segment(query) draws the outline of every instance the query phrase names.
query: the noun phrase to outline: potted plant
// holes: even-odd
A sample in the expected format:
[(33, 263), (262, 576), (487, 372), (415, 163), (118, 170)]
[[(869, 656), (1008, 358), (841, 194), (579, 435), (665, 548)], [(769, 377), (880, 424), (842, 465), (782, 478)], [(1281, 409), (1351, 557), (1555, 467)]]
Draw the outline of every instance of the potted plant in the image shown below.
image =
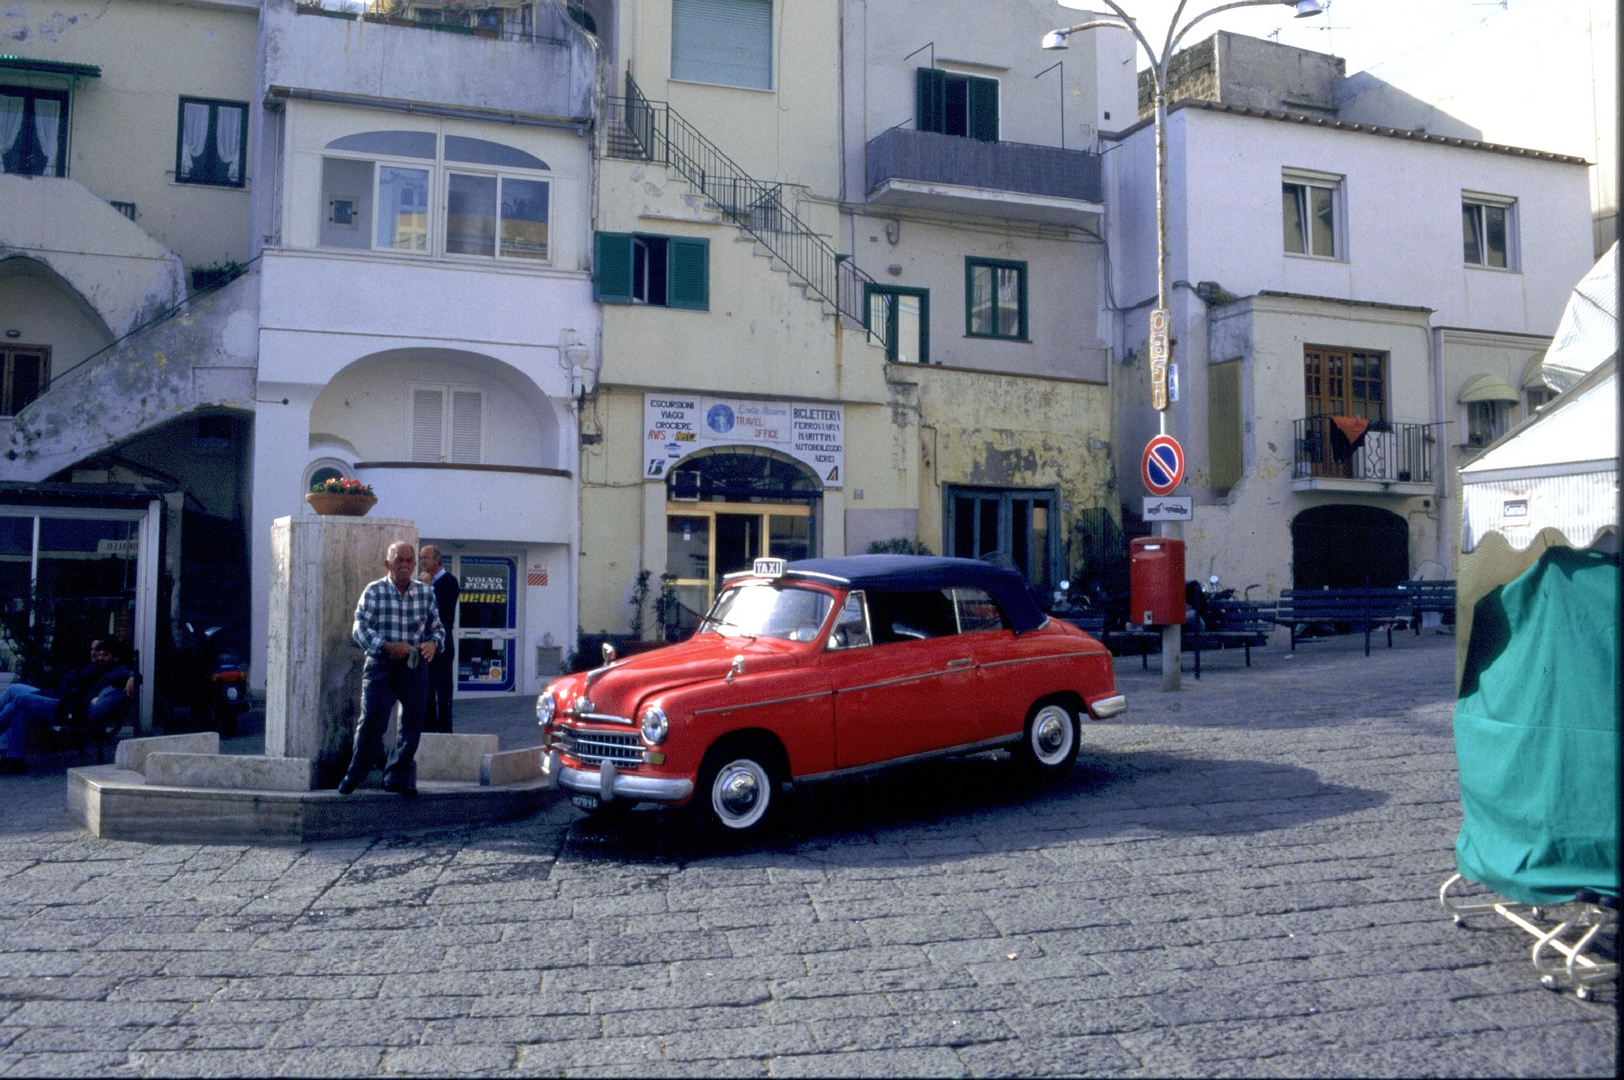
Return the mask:
[(367, 484), (352, 478), (335, 478), (316, 482), (304, 497), (318, 515), (364, 516), (378, 501), (373, 489)]

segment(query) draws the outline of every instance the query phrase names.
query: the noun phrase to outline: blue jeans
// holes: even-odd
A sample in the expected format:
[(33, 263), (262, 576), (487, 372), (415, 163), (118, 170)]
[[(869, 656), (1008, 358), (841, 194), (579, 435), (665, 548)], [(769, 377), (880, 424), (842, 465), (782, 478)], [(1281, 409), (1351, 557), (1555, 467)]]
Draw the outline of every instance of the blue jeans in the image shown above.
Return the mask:
[(53, 719), (60, 699), (34, 687), (19, 683), (15, 683), (0, 694), (0, 745), (6, 758), (21, 759), (25, 757), (30, 723), (48, 723)]

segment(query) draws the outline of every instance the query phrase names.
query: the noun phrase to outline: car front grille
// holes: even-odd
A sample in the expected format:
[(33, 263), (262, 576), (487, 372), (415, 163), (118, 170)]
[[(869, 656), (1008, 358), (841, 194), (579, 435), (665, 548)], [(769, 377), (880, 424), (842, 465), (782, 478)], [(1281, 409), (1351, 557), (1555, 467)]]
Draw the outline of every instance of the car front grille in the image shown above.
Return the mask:
[(586, 765), (600, 765), (606, 760), (614, 762), (617, 766), (634, 765), (640, 764), (642, 759), (641, 739), (636, 735), (577, 730), (563, 727), (560, 731), (559, 748), (562, 753)]

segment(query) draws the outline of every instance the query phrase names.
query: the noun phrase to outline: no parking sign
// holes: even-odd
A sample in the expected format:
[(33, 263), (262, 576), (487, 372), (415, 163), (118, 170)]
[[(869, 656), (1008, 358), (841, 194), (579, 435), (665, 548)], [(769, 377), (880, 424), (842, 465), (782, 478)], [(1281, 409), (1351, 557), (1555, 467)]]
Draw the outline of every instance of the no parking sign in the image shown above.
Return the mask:
[(1145, 488), (1155, 496), (1168, 496), (1183, 482), (1185, 470), (1185, 458), (1182, 448), (1176, 439), (1170, 435), (1162, 434), (1151, 439), (1147, 444), (1142, 459), (1141, 475)]

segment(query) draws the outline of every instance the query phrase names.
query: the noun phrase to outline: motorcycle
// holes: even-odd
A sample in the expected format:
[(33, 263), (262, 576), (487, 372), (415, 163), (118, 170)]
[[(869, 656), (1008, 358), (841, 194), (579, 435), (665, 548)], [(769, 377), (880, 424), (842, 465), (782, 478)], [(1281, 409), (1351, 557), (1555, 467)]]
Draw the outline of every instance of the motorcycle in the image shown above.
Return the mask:
[(183, 624), (184, 631), (174, 648), (162, 707), (167, 714), (166, 726), (171, 726), (177, 718), (176, 712), (184, 709), (192, 727), (211, 727), (225, 737), (235, 735), (238, 717), (249, 708), (246, 665), (237, 654), (225, 648), (221, 636), (226, 628), (220, 626), (208, 627), (200, 633), (188, 622)]

